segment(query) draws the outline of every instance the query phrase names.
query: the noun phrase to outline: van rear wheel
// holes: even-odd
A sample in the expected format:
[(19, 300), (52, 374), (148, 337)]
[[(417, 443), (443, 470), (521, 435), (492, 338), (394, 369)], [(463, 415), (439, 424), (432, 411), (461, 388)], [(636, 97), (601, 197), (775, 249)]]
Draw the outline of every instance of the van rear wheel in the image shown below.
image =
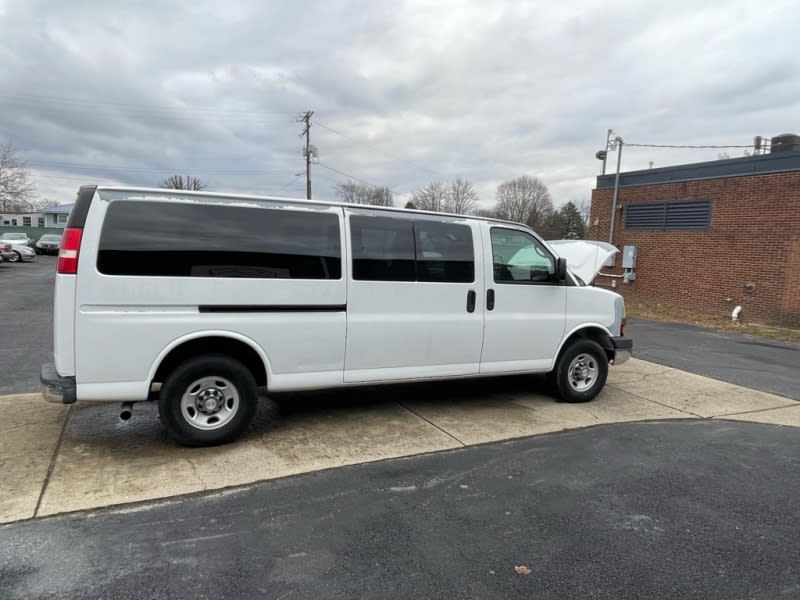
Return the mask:
[(608, 358), (603, 348), (596, 341), (583, 339), (572, 343), (562, 354), (557, 365), (554, 378), (558, 393), (563, 401), (573, 403), (587, 402), (593, 399), (604, 387), (608, 373)]
[(188, 446), (211, 446), (231, 442), (241, 435), (251, 422), (255, 414), (258, 398), (255, 380), (252, 374), (241, 362), (224, 355), (207, 355), (190, 359), (180, 364), (166, 379), (159, 393), (159, 417), (169, 436), (179, 443)]

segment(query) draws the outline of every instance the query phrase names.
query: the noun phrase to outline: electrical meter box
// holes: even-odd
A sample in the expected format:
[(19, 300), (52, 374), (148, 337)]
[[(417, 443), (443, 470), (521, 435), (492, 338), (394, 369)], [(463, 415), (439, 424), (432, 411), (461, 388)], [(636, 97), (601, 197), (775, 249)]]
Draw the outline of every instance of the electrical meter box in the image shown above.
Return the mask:
[(623, 245), (622, 260), (622, 267), (626, 269), (634, 269), (636, 265), (636, 246), (632, 245)]

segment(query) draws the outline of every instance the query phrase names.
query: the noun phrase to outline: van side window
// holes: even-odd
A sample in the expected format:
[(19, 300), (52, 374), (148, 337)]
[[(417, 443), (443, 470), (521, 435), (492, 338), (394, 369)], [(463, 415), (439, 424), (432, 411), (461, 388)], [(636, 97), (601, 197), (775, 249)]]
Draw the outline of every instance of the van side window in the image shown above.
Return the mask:
[(415, 281), (414, 241), (413, 222), (407, 219), (384, 217), (350, 216), (350, 225), (353, 254), (353, 278), (357, 280), (380, 281)]
[(537, 239), (527, 233), (517, 230), (501, 228), (491, 228), (491, 235), (494, 269), (494, 282), (499, 283), (548, 283), (553, 282), (555, 271), (555, 266), (553, 257)]
[(195, 277), (308, 279), (341, 279), (341, 245), (338, 215), (330, 213), (181, 202), (145, 202), (120, 200), (109, 203), (100, 237), (97, 266), (101, 273), (109, 275)]
[(421, 282), (437, 282), (470, 283), (474, 281), (474, 252), (472, 232), (469, 226), (431, 221), (415, 221), (414, 226), (415, 231), (417, 280)]

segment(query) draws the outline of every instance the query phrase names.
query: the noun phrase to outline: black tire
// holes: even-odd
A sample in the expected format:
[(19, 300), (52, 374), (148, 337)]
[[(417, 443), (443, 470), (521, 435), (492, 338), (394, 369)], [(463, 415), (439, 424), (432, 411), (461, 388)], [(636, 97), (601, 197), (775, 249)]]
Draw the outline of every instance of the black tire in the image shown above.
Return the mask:
[[(166, 377), (159, 394), (159, 414), (161, 422), (170, 437), (182, 445), (198, 447), (224, 444), (235, 440), (246, 430), (255, 415), (258, 399), (255, 379), (250, 371), (238, 361), (227, 356), (218, 354), (201, 356), (187, 360), (178, 366)], [(182, 408), (184, 394), (190, 392), (189, 387), (204, 378), (218, 378), (223, 385), (211, 385), (208, 389), (215, 390), (209, 393), (219, 395), (227, 404), (233, 397), (233, 392), (238, 398), (238, 403), (232, 405), (237, 407), (222, 425), (213, 425), (216, 429), (201, 429), (192, 421), (192, 407), (186, 409)], [(201, 421), (204, 416), (212, 419), (205, 413), (198, 413), (195, 407), (194, 412)], [(207, 389), (199, 386), (202, 394)]]
[[(591, 401), (602, 389), (605, 385), (608, 373), (608, 358), (603, 348), (594, 340), (582, 339), (574, 342), (563, 351), (554, 372), (554, 381), (558, 395), (564, 402), (578, 403)], [(590, 380), (575, 377), (574, 368), (579, 365), (573, 365), (573, 369), (570, 368), (574, 361), (582, 356), (587, 358), (581, 362), (587, 371), (595, 370), (595, 376), (589, 378)], [(586, 389), (580, 389), (583, 385), (587, 385)]]
[(19, 252), (13, 250), (12, 257), (8, 259), (11, 263), (21, 262), (21, 256)]

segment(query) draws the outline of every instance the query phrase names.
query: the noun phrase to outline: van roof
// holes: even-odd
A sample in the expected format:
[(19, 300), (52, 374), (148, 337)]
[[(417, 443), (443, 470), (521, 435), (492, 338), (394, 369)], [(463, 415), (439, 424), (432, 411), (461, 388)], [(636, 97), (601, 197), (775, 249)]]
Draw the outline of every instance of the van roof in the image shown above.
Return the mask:
[(380, 211), (420, 214), (432, 216), (445, 216), (459, 218), (466, 218), (525, 227), (529, 229), (526, 225), (519, 223), (495, 218), (411, 209), (357, 204), (336, 201), (332, 201), (274, 196), (263, 196), (248, 194), (241, 194), (222, 192), (179, 190), (178, 189), (118, 186), (97, 186), (96, 190), (100, 192), (107, 191), (140, 194), (147, 194), (191, 197), (196, 198), (221, 198), (238, 199), (252, 201), (277, 201), (301, 205), (307, 205), (311, 204), (324, 206), (357, 207)]

